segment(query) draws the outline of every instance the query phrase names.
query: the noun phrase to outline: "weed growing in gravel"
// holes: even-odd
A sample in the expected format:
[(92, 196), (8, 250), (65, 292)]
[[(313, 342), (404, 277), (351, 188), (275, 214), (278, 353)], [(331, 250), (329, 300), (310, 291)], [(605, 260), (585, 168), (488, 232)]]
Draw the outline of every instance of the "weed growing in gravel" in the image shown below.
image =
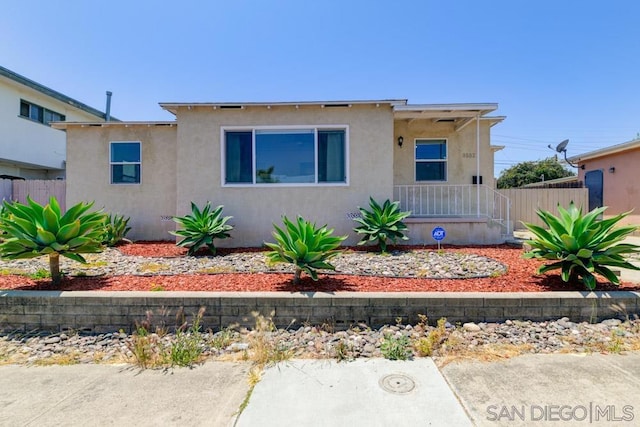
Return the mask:
[(212, 339), (210, 343), (211, 347), (215, 349), (220, 350), (227, 348), (227, 347), (237, 340), (232, 326), (224, 328), (215, 334), (214, 334)]
[(40, 268), (36, 272), (27, 274), (26, 276), (34, 280), (36, 280), (50, 278), (51, 276), (48, 270)]
[[(201, 308), (194, 318), (192, 325), (189, 328), (182, 310), (178, 311), (176, 318), (179, 325), (173, 340), (163, 339), (168, 334), (163, 322), (154, 328), (156, 332), (152, 333), (152, 312), (147, 312), (146, 320), (136, 325), (136, 330), (127, 341), (126, 346), (132, 354), (135, 361), (142, 369), (171, 366), (191, 366), (201, 360), (204, 342), (200, 329), (201, 320), (204, 314), (204, 308)], [(165, 317), (167, 312), (162, 312)]]
[(150, 289), (150, 291), (155, 292), (159, 292), (167, 290), (163, 287), (164, 286), (158, 284), (152, 283)]
[(192, 366), (194, 363), (199, 362), (203, 352), (203, 339), (200, 330), (200, 324), (205, 310), (203, 306), (194, 317), (192, 325), (185, 330), (186, 322), (177, 330), (175, 339), (171, 344), (169, 351), (168, 358), (172, 366), (182, 366), (180, 367)]
[[(434, 351), (438, 348), (443, 341), (446, 333), (446, 318), (442, 318), (438, 320), (436, 328), (428, 332), (426, 336), (418, 339), (414, 346), (417, 352), (420, 356), (427, 357), (432, 355)], [(426, 317), (425, 319), (425, 325), (426, 323)]]
[(356, 357), (353, 346), (349, 341), (342, 338), (333, 346), (333, 353), (338, 362), (345, 361), (353, 361)]
[(249, 359), (253, 361), (260, 366), (276, 363), (281, 361), (288, 360), (294, 355), (288, 343), (283, 340), (273, 336), (276, 331), (276, 327), (272, 320), (273, 311), (268, 318), (256, 312), (251, 313), (255, 319), (256, 325), (254, 330), (250, 332), (248, 339), (250, 348)]
[(389, 334), (385, 334), (381, 344), (380, 350), (384, 358), (391, 360), (407, 360), (411, 357), (412, 353), (410, 349), (410, 341), (408, 337), (403, 335), (397, 336)]
[(128, 349), (132, 354), (137, 365), (143, 369), (145, 369), (158, 366), (163, 364), (163, 345), (158, 334), (149, 332), (144, 326), (137, 325), (136, 330), (127, 341), (126, 345)]

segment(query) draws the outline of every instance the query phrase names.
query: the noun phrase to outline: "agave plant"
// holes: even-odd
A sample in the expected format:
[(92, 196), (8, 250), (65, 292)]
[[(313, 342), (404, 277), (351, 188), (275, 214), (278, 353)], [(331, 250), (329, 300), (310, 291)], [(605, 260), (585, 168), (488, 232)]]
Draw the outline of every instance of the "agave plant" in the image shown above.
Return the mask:
[(362, 245), (377, 240), (382, 253), (386, 252), (387, 246), (387, 239), (395, 243), (396, 239), (408, 240), (404, 233), (408, 229), (403, 220), (409, 216), (412, 212), (402, 212), (399, 207), (399, 202), (391, 202), (387, 199), (381, 207), (374, 199), (370, 197), (370, 211), (364, 208), (358, 207), (362, 215), (362, 218), (355, 218), (353, 219), (361, 225), (353, 229), (359, 234), (364, 235), (358, 245)]
[(105, 218), (103, 211), (87, 212), (94, 204), (81, 202), (70, 208), (63, 215), (56, 199), (52, 197), (47, 205), (42, 206), (27, 196), (27, 205), (16, 202), (4, 202), (3, 207), (8, 214), (0, 222), (0, 228), (8, 236), (0, 245), (0, 256), (7, 260), (33, 258), (45, 255), (49, 255), (50, 272), (53, 283), (58, 285), (60, 278), (59, 257), (63, 256), (82, 263), (87, 263), (81, 253), (94, 253), (101, 252), (103, 248), (101, 241)]
[(104, 228), (104, 233), (102, 237), (102, 243), (107, 246), (112, 247), (123, 241), (127, 241), (126, 236), (131, 229), (128, 225), (130, 218), (117, 214), (113, 215), (109, 214), (105, 219)]
[(232, 216), (221, 217), (223, 206), (218, 206), (212, 212), (210, 202), (207, 202), (204, 208), (200, 211), (196, 204), (191, 202), (192, 215), (180, 217), (173, 217), (173, 221), (182, 226), (182, 230), (173, 231), (169, 233), (179, 237), (185, 237), (176, 245), (189, 248), (188, 255), (194, 255), (200, 247), (204, 246), (208, 247), (213, 256), (216, 252), (216, 248), (214, 244), (214, 239), (222, 239), (231, 237), (229, 233), (234, 227), (226, 223)]
[(272, 263), (289, 263), (295, 265), (294, 284), (298, 284), (303, 271), (310, 275), (314, 282), (318, 280), (317, 273), (318, 269), (336, 270), (328, 261), (340, 253), (337, 249), (348, 236), (332, 236), (333, 229), (327, 229), (327, 225), (319, 227), (299, 216), (295, 224), (283, 215), (284, 230), (274, 224), (275, 231), (273, 233), (276, 243), (264, 243), (269, 248), (273, 250), (267, 253), (267, 260)]
[(607, 207), (597, 208), (584, 215), (581, 208), (576, 207), (572, 201), (567, 210), (558, 205), (559, 216), (555, 216), (548, 211), (538, 210), (537, 214), (549, 229), (528, 223), (523, 223), (536, 237), (526, 242), (534, 249), (524, 254), (525, 258), (538, 258), (558, 261), (551, 264), (541, 266), (538, 270), (539, 274), (556, 269), (561, 269), (561, 277), (564, 282), (574, 281), (580, 278), (588, 290), (594, 290), (597, 282), (594, 273), (600, 274), (614, 284), (619, 284), (619, 279), (607, 266), (640, 270), (639, 268), (626, 261), (623, 255), (639, 252), (640, 247), (632, 244), (618, 243), (638, 228), (634, 226), (626, 226), (615, 228), (616, 224), (630, 212), (624, 213), (605, 220), (598, 220), (599, 216), (605, 211)]

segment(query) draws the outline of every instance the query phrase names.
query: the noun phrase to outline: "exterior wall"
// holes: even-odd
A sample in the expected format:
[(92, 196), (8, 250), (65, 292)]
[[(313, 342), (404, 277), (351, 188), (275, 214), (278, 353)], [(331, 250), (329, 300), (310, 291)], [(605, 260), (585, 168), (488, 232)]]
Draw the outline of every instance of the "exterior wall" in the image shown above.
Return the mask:
[(64, 115), (67, 121), (96, 121), (97, 117), (4, 77), (0, 77), (0, 134), (3, 142), (0, 146), (0, 172), (27, 178), (54, 179), (63, 175), (65, 156), (65, 133), (49, 126), (20, 116), (20, 99), (24, 100)]
[[(106, 212), (122, 214), (131, 218), (130, 224), (132, 229), (128, 237), (137, 240), (168, 240), (172, 238), (167, 231), (175, 229), (175, 223), (169, 218), (176, 214), (176, 126), (134, 125), (114, 125), (99, 127), (88, 127), (70, 126), (67, 132), (68, 155), (67, 160), (67, 207), (82, 201), (95, 201), (95, 208), (104, 208)], [(109, 145), (110, 141), (140, 141), (142, 153), (141, 176), (141, 184), (110, 184), (110, 156)]]
[[(578, 179), (584, 182), (586, 172), (600, 169), (603, 173), (603, 205), (609, 207), (605, 212), (605, 217), (610, 217), (627, 211), (635, 210), (620, 223), (640, 225), (640, 183), (638, 179), (638, 165), (640, 165), (640, 147), (592, 159), (581, 161), (579, 165), (584, 165), (585, 169), (578, 168)], [(611, 167), (615, 167), (615, 173), (608, 172)]]
[[(412, 121), (406, 120), (396, 120), (394, 126), (394, 142), (401, 135), (404, 140), (403, 146), (399, 147), (396, 141), (394, 145), (394, 185), (426, 184), (447, 185), (472, 184), (472, 177), (476, 175), (476, 125), (475, 121), (464, 127), (460, 132), (456, 132), (454, 124), (450, 122), (434, 122), (430, 119)], [(447, 139), (447, 181), (439, 182), (415, 182), (415, 140), (422, 138)], [(494, 189), (493, 166), (494, 154), (490, 147), (490, 127), (488, 122), (480, 121), (480, 174), (483, 179), (483, 184)]]
[[(189, 212), (191, 200), (200, 206), (210, 200), (214, 206), (224, 204), (224, 214), (234, 216), (230, 223), (235, 226), (231, 239), (220, 241), (220, 246), (261, 246), (265, 240), (272, 241), (273, 223), (280, 224), (282, 214), (291, 218), (300, 215), (321, 225), (326, 224), (335, 229), (335, 235), (350, 235), (345, 244), (353, 244), (359, 240), (352, 230), (355, 224), (346, 214), (358, 211), (356, 206), (367, 206), (369, 196), (383, 200), (393, 197), (393, 117), (390, 105), (354, 105), (350, 107), (328, 108), (301, 105), (298, 109), (293, 106), (247, 107), (242, 110), (214, 110), (210, 107), (180, 108), (177, 113), (178, 124), (177, 169), (177, 214), (183, 215)], [(348, 185), (300, 186), (223, 187), (221, 173), (221, 126), (263, 126), (320, 125), (348, 125)]]

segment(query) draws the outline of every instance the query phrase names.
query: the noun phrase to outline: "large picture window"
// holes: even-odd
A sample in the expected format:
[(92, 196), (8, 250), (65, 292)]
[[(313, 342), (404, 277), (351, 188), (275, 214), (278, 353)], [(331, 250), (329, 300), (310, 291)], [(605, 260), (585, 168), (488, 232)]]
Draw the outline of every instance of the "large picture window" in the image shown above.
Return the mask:
[(286, 129), (258, 128), (247, 130), (224, 130), (224, 184), (310, 184), (347, 183), (346, 168), (346, 128), (316, 128), (310, 127)]
[(111, 184), (139, 184), (141, 181), (141, 142), (110, 142), (110, 149)]
[(416, 181), (447, 181), (447, 147), (446, 140), (442, 139), (417, 139), (415, 142), (415, 175)]

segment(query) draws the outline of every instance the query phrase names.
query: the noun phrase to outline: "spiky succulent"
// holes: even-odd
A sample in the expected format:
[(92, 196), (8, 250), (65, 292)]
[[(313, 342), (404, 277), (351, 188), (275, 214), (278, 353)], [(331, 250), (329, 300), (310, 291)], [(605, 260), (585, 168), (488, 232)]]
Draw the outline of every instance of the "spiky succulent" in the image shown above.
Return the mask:
[(221, 205), (212, 210), (209, 201), (201, 211), (196, 204), (191, 202), (192, 214), (181, 217), (173, 217), (173, 220), (183, 228), (169, 234), (184, 238), (176, 245), (188, 248), (188, 255), (194, 255), (200, 247), (205, 246), (210, 250), (211, 254), (215, 255), (216, 249), (214, 242), (215, 239), (223, 239), (231, 237), (229, 233), (234, 227), (226, 223), (232, 216), (222, 217), (223, 206)]
[(583, 216), (581, 208), (576, 207), (572, 201), (567, 210), (558, 204), (559, 217), (547, 211), (537, 210), (537, 214), (548, 228), (528, 223), (523, 223), (536, 237), (526, 242), (533, 248), (524, 254), (525, 258), (537, 258), (558, 261), (539, 267), (538, 274), (560, 268), (562, 280), (566, 282), (580, 278), (588, 290), (594, 290), (597, 282), (594, 274), (600, 274), (614, 284), (619, 284), (619, 279), (607, 266), (640, 270), (639, 268), (625, 260), (624, 255), (638, 252), (640, 247), (627, 243), (619, 243), (636, 230), (636, 226), (624, 226), (616, 228), (617, 223), (630, 212), (620, 214), (606, 220), (597, 220), (607, 207), (596, 208)]
[(395, 243), (396, 239), (408, 240), (408, 237), (404, 234), (408, 227), (402, 221), (412, 213), (400, 211), (399, 202), (385, 201), (382, 206), (371, 197), (369, 202), (371, 210), (359, 207), (362, 217), (353, 219), (361, 225), (353, 229), (354, 231), (363, 236), (358, 245), (362, 245), (371, 242), (377, 241), (382, 252), (386, 252), (388, 240)]
[(348, 236), (332, 236), (333, 229), (328, 229), (327, 226), (318, 227), (313, 223), (298, 215), (296, 222), (290, 221), (287, 217), (283, 216), (284, 229), (274, 225), (275, 231), (272, 233), (277, 243), (264, 243), (269, 248), (273, 250), (267, 253), (268, 261), (274, 263), (289, 263), (295, 265), (294, 284), (298, 284), (303, 271), (310, 275), (314, 281), (318, 280), (317, 269), (336, 270), (328, 261), (340, 253), (337, 249)]
[(0, 254), (2, 258), (11, 260), (18, 259), (33, 258), (45, 255), (49, 256), (51, 277), (53, 282), (57, 284), (60, 280), (59, 261), (59, 255), (83, 263), (87, 263), (81, 253), (97, 253), (103, 250), (101, 239), (104, 229), (105, 214), (100, 211), (88, 212), (94, 203), (80, 202), (69, 209), (63, 214), (56, 199), (51, 197), (48, 204), (43, 206), (27, 197), (27, 205), (16, 202), (4, 202), (5, 216), (0, 222), (0, 228), (6, 235), (4, 240), (0, 245)]

